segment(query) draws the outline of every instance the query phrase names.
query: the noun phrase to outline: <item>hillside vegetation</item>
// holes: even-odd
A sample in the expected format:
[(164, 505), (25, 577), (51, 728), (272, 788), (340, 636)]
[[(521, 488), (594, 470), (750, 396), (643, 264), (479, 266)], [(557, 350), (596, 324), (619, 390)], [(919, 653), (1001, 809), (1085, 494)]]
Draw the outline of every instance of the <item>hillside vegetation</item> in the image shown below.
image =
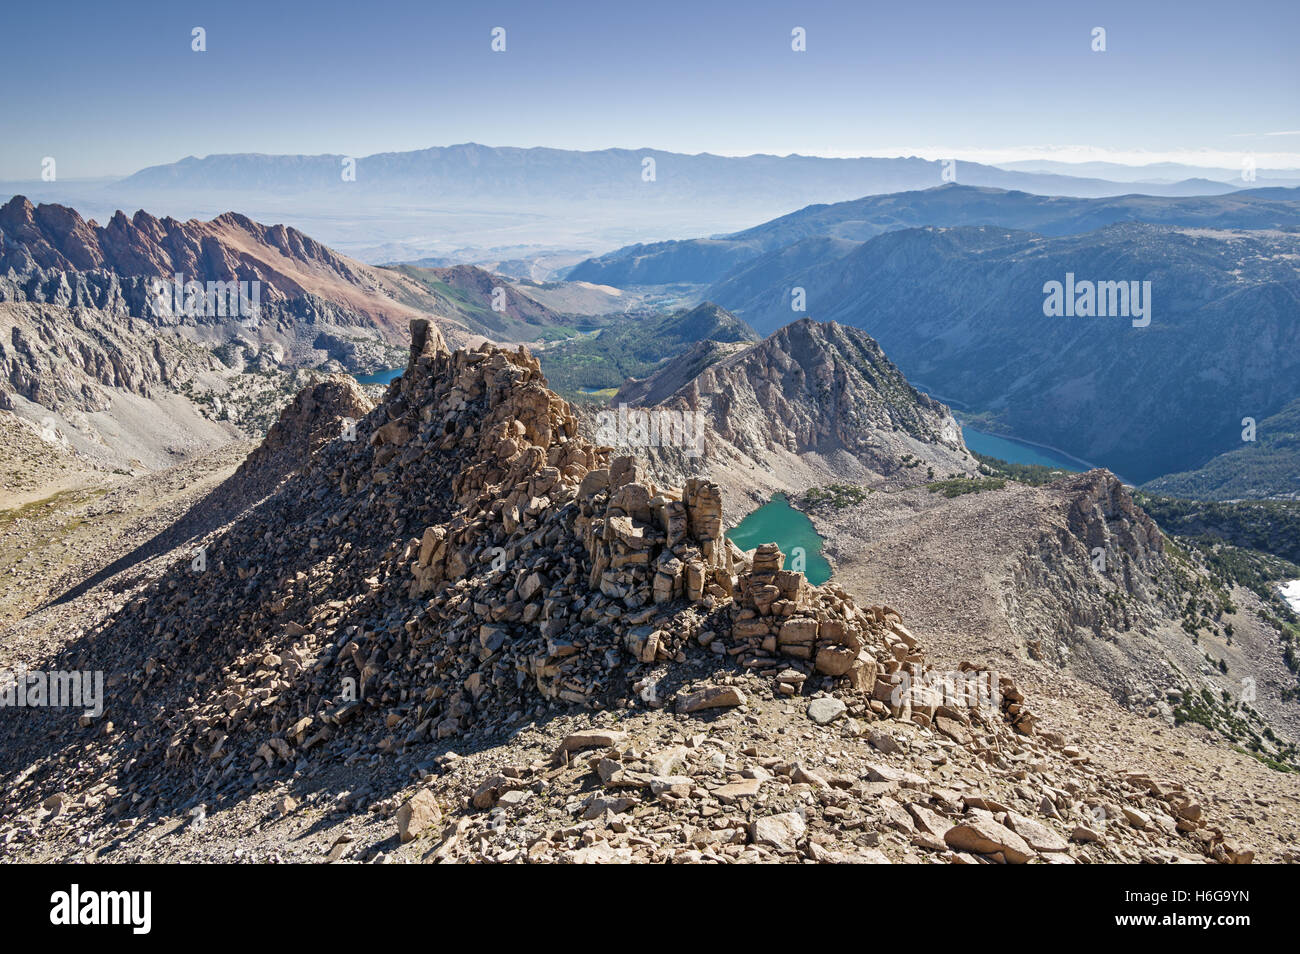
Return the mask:
[(602, 329), (565, 340), (537, 352), (549, 383), (557, 392), (569, 399), (591, 399), (590, 390), (620, 388), (630, 378), (645, 377), (667, 360), (677, 356), (699, 341), (735, 342), (757, 340), (758, 336), (749, 327), (722, 308), (707, 302), (692, 309), (682, 309), (666, 315), (630, 315)]

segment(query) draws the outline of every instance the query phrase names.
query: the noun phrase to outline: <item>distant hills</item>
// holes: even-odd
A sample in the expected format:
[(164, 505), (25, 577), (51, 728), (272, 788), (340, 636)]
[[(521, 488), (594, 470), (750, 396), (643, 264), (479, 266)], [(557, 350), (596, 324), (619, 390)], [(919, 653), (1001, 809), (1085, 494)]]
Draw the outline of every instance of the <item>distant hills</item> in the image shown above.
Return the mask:
[(794, 262), (810, 265), (848, 251), (847, 243), (858, 243), (892, 230), (926, 226), (994, 225), (1056, 236), (1090, 231), (1113, 223), (1130, 221), (1215, 228), (1274, 228), (1300, 226), (1300, 189), (1258, 189), (1217, 196), (1160, 197), (1149, 195), (1128, 195), (1097, 198), (1034, 195), (1026, 192), (952, 184), (895, 194), (873, 195), (844, 202), (813, 205), (731, 235), (633, 245), (580, 263), (568, 272), (569, 279), (616, 285), (680, 282), (714, 283), (747, 264), (765, 270), (774, 263), (763, 256), (780, 251), (785, 268)]
[(1266, 170), (1255, 170), (1255, 179), (1250, 184), (1245, 180), (1245, 167), (1200, 166), (1169, 162), (1150, 163), (1138, 166), (1102, 161), (1074, 162), (1035, 159), (997, 163), (1000, 168), (1017, 171), (1046, 173), (1129, 182), (1152, 183), (1167, 183), (1192, 179), (1206, 179), (1219, 182), (1237, 183), (1245, 187), (1287, 186), (1292, 187), (1300, 185), (1300, 169)]
[(453, 317), (461, 324), (475, 333), (499, 341), (531, 341), (562, 324), (562, 318), (543, 304), (517, 291), (513, 285), (484, 269), (467, 265), (437, 268), (426, 268), (397, 264), (384, 270), (411, 280), (419, 287), (418, 303), (423, 311), (441, 316)]

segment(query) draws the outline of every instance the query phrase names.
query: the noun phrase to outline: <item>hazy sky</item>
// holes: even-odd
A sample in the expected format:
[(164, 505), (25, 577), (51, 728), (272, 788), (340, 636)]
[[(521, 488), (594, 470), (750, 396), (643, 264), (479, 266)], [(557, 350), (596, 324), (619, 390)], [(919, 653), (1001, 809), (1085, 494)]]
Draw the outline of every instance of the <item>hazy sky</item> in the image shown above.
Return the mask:
[[(4, 17), (5, 104), (0, 124), (0, 179), (37, 179), (42, 157), (55, 156), (60, 178), (122, 174), (191, 155), (233, 152), (363, 155), (463, 142), (590, 149), (614, 146), (728, 154), (917, 155), (996, 161), (1033, 157), (1196, 162), (1236, 167), (1247, 152), (1263, 167), (1300, 166), (1300, 1), (1063, 3), (1046, 0), (989, 4), (941, 0), (768, 3), (664, 0), (548, 3), (412, 2), (87, 2), (8, 4)], [(191, 51), (191, 29), (206, 28), (207, 53)], [(807, 52), (791, 51), (791, 29), (806, 29)], [(1091, 51), (1093, 27), (1106, 28), (1106, 53)], [(491, 30), (506, 28), (506, 52), (491, 51)]]

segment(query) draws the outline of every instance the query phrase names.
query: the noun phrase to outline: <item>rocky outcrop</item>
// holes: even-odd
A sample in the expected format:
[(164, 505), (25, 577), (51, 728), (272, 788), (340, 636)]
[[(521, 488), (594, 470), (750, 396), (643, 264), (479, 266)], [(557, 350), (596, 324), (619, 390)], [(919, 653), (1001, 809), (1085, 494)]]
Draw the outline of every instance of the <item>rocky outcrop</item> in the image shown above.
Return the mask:
[(1163, 537), (1155, 523), (1134, 501), (1132, 495), (1114, 475), (1105, 470), (1093, 470), (1075, 477), (1063, 479), (1056, 484), (1072, 498), (1068, 518), (1070, 530), (1091, 550), (1117, 551), (1148, 571), (1157, 563), (1164, 550)]
[(282, 482), (309, 467), (318, 451), (327, 443), (341, 437), (346, 441), (358, 422), (372, 410), (374, 404), (350, 375), (337, 375), (301, 391), (283, 411), (262, 442), (244, 461), (235, 473), (203, 505), (208, 508), (216, 507), (220, 497), (220, 509), (232, 515), (274, 491)]
[[(212, 745), (264, 768), (329, 740), (385, 750), (463, 731), (489, 714), (527, 709), (547, 700), (626, 706), (653, 667), (683, 660), (704, 645), (775, 673), (780, 665), (872, 694), (877, 672), (891, 674), (921, 659), (897, 615), (883, 609), (859, 610), (845, 592), (811, 587), (800, 573), (784, 571), (775, 548), (762, 549), (752, 566), (722, 537), (723, 501), (717, 486), (698, 478), (679, 488), (657, 486), (634, 461), (582, 440), (570, 406), (544, 386), (537, 360), (521, 349), (449, 350), (429, 321), (416, 321), (408, 369), (347, 440), (330, 409), (360, 410), (358, 397), (334, 382), (299, 397), (231, 486), (286, 475), (277, 492), (206, 543), (204, 569), (195, 574), (188, 558), (77, 650), (116, 660), (124, 685), (111, 719), (145, 718), (167, 730), (165, 751), (145, 742), (139, 758), (177, 763), (210, 758)], [(151, 716), (122, 700), (150, 698)]]
[[(1005, 599), (1009, 620), (1024, 639), (1032, 656), (1064, 667), (1074, 665), (1079, 652), (1096, 657), (1100, 648), (1092, 639), (1116, 646), (1120, 633), (1148, 634), (1181, 614), (1172, 572), (1164, 556), (1164, 539), (1154, 522), (1135, 504), (1129, 491), (1108, 471), (1096, 470), (1062, 479), (1051, 486), (1063, 509), (1064, 525), (1042, 535), (1014, 565)], [(1120, 698), (1127, 696), (1123, 680), (1175, 681), (1166, 667), (1163, 679), (1135, 658), (1123, 663), (1105, 660), (1103, 683), (1112, 686)], [(1083, 663), (1094, 681), (1103, 674), (1091, 670), (1103, 665), (1100, 657)], [(1141, 643), (1127, 644), (1126, 654), (1136, 656)]]
[[(25, 817), (53, 803), (110, 824), (248, 795), (287, 777), (302, 780), (348, 765), (410, 764), (429, 745), (556, 717), (565, 705), (653, 715), (673, 704), (678, 718), (702, 718), (752, 702), (805, 694), (811, 726), (839, 726), (864, 749), (870, 723), (885, 720), (938, 742), (964, 765), (987, 764), (1007, 776), (1075, 760), (1059, 738), (1038, 734), (1024, 699), (1009, 679), (967, 663), (955, 672), (935, 672), (897, 613), (885, 606), (860, 607), (842, 588), (812, 586), (769, 544), (747, 558), (723, 538), (725, 503), (717, 485), (697, 477), (680, 487), (658, 486), (638, 461), (582, 439), (571, 407), (545, 386), (537, 360), (522, 349), (450, 350), (429, 321), (416, 321), (407, 370), (351, 432), (342, 419), (364, 405), (352, 388), (334, 380), (299, 396), (231, 486), (258, 476), (280, 481), (273, 493), (179, 559), (104, 624), (48, 663), (51, 670), (108, 669), (103, 712), (60, 734), (41, 731), (48, 710), (21, 709), (3, 726), (5, 817)], [(592, 770), (611, 792), (590, 817), (625, 809), (644, 794), (669, 807), (695, 797), (700, 764), (684, 750), (649, 752), (618, 730), (602, 728), (565, 737), (546, 766), (503, 767), (458, 797), (456, 813), (518, 808), (543, 769), (565, 785)], [(759, 774), (709, 785), (710, 797), (729, 806), (755, 796), (765, 781), (785, 777), (843, 816), (850, 788), (864, 804), (886, 791), (921, 791), (931, 782), (886, 758), (901, 743), (882, 730), (868, 742), (886, 756), (853, 778), (771, 758)], [(1058, 851), (1061, 835), (1008, 816), (988, 820), (975, 812), (1001, 811), (989, 797), (951, 793), (939, 808), (982, 835), (951, 846), (960, 855), (1031, 861)], [(749, 820), (742, 826), (756, 858), (803, 849), (806, 824), (793, 803)], [(414, 842), (441, 817), (446, 796), (415, 795), (391, 805), (402, 843)], [(1225, 854), (1220, 832), (1193, 818), (1185, 844), (1202, 855)], [(916, 807), (926, 850), (946, 851), (935, 809)], [(459, 817), (437, 851), (449, 856), (469, 819)], [(281, 798), (275, 811), (290, 814), (298, 802)], [(810, 857), (830, 861), (830, 850), (817, 846)], [(445, 742), (435, 766), (452, 764)]]

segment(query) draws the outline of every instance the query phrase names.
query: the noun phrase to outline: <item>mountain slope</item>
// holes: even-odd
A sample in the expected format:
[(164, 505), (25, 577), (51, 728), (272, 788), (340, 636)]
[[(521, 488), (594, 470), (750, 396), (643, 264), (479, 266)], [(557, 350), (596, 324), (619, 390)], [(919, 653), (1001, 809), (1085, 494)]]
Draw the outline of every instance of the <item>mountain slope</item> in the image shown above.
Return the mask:
[(387, 266), (386, 271), (410, 279), (423, 294), (409, 299), (430, 314), (455, 317), (462, 325), (479, 335), (501, 342), (530, 341), (564, 324), (564, 319), (549, 308), (519, 291), (509, 282), (479, 267), (464, 265), (441, 268), (425, 268), (408, 265)]
[(665, 362), (646, 377), (630, 379), (619, 388), (609, 403), (614, 406), (625, 404), (649, 407), (667, 401), (678, 391), (686, 387), (709, 368), (728, 357), (751, 347), (751, 341), (723, 342), (706, 339), (698, 341), (687, 350)]
[[(247, 404), (262, 402), (278, 382), (268, 378), (249, 381), (249, 402), (233, 398), (226, 367), (207, 349), (177, 337), (158, 334), (147, 322), (83, 308), (71, 309), (50, 304), (0, 301), (0, 411), (11, 411), (41, 432), (51, 455), (74, 450), (82, 466), (124, 470), (163, 468), (237, 438)], [(200, 404), (189, 398), (196, 386), (215, 396)], [(7, 464), (11, 447), (0, 449)]]
[(950, 498), (918, 488), (892, 494), (871, 494), (840, 508), (812, 503), (810, 512), (840, 578), (857, 594), (890, 594), (891, 604), (934, 635), (931, 646), (951, 664), (970, 656), (990, 657), (1022, 685), (1063, 671), (1100, 688), (1139, 715), (1169, 724), (1186, 718), (1262, 755), (1295, 762), (1300, 723), (1291, 640), (1255, 594), (1240, 586), (1222, 586), (1185, 546), (1168, 540), (1112, 474), (1093, 470), (1035, 488), (1009, 480)]
[(1143, 487), (1154, 493), (1205, 500), (1225, 500), (1278, 497), (1300, 498), (1300, 398), (1296, 398), (1273, 415), (1256, 422), (1254, 441), (1242, 441), (1241, 447), (1218, 455), (1196, 470), (1161, 476)]
[(55, 429), (80, 452), (102, 465), (118, 468), (166, 467), (244, 432), (263, 433), (285, 401), (318, 371), (375, 371), (399, 364), (411, 317), (434, 314), (451, 341), (532, 338), (557, 325), (559, 316), (494, 276), (471, 266), (436, 271), (380, 269), (352, 261), (291, 227), (262, 225), (230, 212), (210, 221), (161, 219), (142, 211), (129, 218), (119, 211), (103, 227), (65, 206), (32, 204), (19, 195), (0, 209), (0, 404), (35, 424)]

